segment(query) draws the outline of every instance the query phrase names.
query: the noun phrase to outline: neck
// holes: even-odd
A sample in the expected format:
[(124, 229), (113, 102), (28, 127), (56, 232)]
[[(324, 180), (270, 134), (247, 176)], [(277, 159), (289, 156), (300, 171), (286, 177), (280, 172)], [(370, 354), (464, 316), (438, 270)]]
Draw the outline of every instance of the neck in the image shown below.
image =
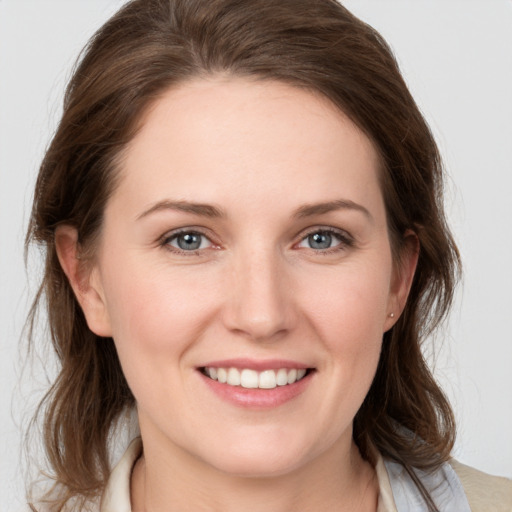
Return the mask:
[(188, 510), (197, 510), (213, 512), (232, 512), (242, 510), (254, 512), (287, 512), (291, 510), (301, 510), (312, 512), (331, 510), (342, 512), (373, 512), (377, 511), (378, 487), (373, 467), (362, 458), (351, 438), (348, 443), (340, 441), (328, 451), (305, 464), (282, 475), (259, 477), (250, 477), (227, 474), (191, 456), (174, 449), (168, 451), (144, 442), (144, 452), (134, 468), (131, 485), (133, 512), (170, 512)]

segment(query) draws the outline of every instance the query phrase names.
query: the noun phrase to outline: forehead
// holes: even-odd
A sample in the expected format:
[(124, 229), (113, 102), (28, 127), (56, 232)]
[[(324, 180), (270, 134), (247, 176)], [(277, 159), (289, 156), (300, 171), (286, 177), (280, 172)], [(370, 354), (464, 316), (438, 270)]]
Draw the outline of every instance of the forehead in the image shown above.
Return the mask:
[(317, 94), (277, 82), (218, 77), (191, 81), (165, 92), (145, 113), (138, 133), (126, 149), (121, 167), (121, 181), (118, 193), (127, 195), (142, 206), (162, 195), (170, 194), (174, 199), (213, 202), (233, 199), (235, 194), (245, 205), (286, 191), (287, 199), (299, 201), (309, 196), (310, 201), (337, 199), (340, 193), (362, 197), (378, 188), (379, 159), (372, 143), (364, 133), (327, 99)]

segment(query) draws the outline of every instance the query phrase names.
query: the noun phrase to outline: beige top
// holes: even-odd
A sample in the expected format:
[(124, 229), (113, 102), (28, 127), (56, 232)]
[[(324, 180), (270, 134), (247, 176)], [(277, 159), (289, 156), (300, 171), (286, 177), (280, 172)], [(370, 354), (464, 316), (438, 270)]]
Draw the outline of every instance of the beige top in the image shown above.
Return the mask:
[[(462, 485), (472, 512), (512, 512), (512, 480), (505, 478), (492, 476), (479, 471), (452, 460), (450, 463)], [(135, 462), (140, 455), (142, 448), (142, 441), (138, 438), (132, 442), (123, 456), (112, 472), (103, 496), (100, 512), (132, 512), (130, 500), (130, 483), (131, 473)], [(402, 512), (397, 509), (388, 471), (382, 457), (379, 456), (376, 466), (376, 472), (379, 488), (379, 498), (377, 512)], [(411, 512), (410, 508), (407, 512)]]

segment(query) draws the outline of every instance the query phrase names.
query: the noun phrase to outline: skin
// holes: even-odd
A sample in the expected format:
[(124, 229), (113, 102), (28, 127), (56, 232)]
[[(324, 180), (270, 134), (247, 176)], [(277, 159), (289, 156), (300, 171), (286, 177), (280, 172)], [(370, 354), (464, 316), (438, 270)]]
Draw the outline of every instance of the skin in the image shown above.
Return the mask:
[[(352, 421), (370, 387), (379, 359), (383, 333), (392, 327), (404, 306), (416, 264), (418, 243), (411, 233), (406, 238), (406, 252), (400, 270), (393, 264), (383, 199), (378, 180), (380, 162), (372, 143), (347, 117), (322, 97), (284, 84), (225, 77), (196, 80), (164, 93), (146, 114), (140, 130), (122, 157), (120, 183), (107, 204), (101, 236), (92, 270), (84, 274), (77, 259), (76, 231), (63, 225), (57, 232), (58, 255), (85, 313), (90, 328), (99, 335), (113, 337), (127, 381), (136, 398), (144, 452), (132, 476), (133, 511), (271, 511), (376, 510), (378, 490), (372, 466), (363, 461), (352, 439)], [(297, 360), (315, 369), (304, 392), (285, 404), (263, 410), (242, 408), (220, 399), (205, 384), (196, 367), (210, 361), (239, 357), (261, 360), (279, 358)], [(182, 201), (212, 205), (223, 213), (217, 217), (162, 207), (162, 201)], [(178, 228), (205, 234), (199, 251), (180, 252), (174, 233)], [(329, 249), (312, 248), (310, 234), (334, 230)], [(299, 209), (342, 199), (346, 206), (297, 216)]]

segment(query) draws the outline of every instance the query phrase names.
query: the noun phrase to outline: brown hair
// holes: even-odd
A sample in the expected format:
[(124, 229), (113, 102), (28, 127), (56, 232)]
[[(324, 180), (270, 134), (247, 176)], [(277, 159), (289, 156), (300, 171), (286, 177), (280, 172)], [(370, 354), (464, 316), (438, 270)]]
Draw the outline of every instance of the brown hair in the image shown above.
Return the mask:
[(57, 258), (54, 237), (56, 226), (66, 224), (76, 227), (81, 247), (92, 252), (95, 238), (101, 229), (104, 207), (115, 187), (119, 157), (135, 133), (143, 112), (167, 89), (195, 77), (221, 73), (283, 82), (322, 94), (347, 115), (372, 139), (382, 159), (382, 185), (395, 259), (399, 261), (404, 233), (412, 229), (418, 236), (420, 247), (418, 266), (406, 308), (394, 327), (384, 335), (382, 353), (374, 382), (354, 421), (354, 438), (363, 456), (372, 462), (374, 449), (403, 465), (417, 483), (431, 510), (435, 507), (411, 468), (434, 469), (449, 458), (455, 435), (454, 418), (448, 402), (434, 380), (421, 352), (421, 342), (437, 327), (449, 309), (459, 268), (458, 252), (447, 227), (443, 212), (441, 160), (433, 136), (408, 90), (389, 47), (379, 34), (333, 0), (131, 0), (91, 38), (66, 90), (63, 117), (40, 168), (27, 240), (41, 243), (46, 251), (45, 273), (29, 319), (33, 326), (35, 312), (45, 297), (52, 343), (60, 361), (60, 374), (39, 408), (44, 415), (44, 440), (55, 481), (64, 491), (53, 507), (59, 511), (70, 498), (95, 496), (102, 490), (109, 473), (108, 437), (121, 413), (134, 405), (134, 399), (123, 375), (112, 339), (101, 339), (90, 331)]

